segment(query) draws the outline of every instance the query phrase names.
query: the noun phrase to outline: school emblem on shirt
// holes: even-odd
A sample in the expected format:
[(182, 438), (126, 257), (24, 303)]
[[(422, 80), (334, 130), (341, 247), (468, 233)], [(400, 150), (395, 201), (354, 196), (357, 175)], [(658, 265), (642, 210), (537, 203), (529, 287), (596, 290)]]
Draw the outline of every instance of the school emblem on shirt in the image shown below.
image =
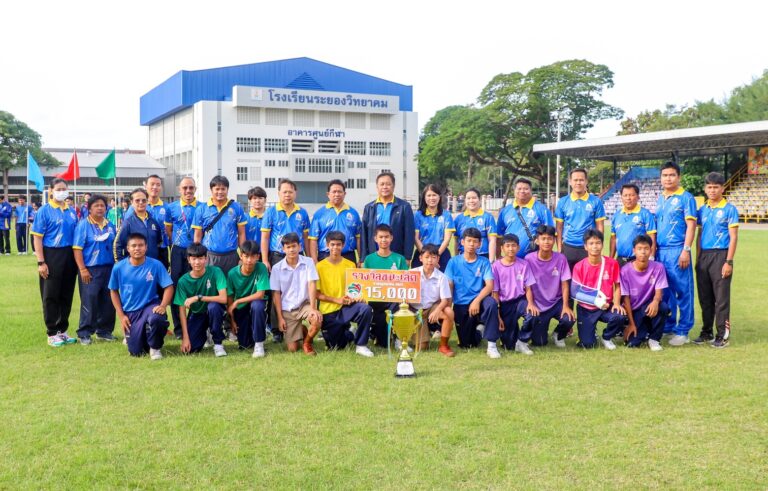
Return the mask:
[(483, 226), (483, 218), (479, 218), (478, 220), (477, 218), (477, 225), (481, 227)]
[(672, 206), (677, 206), (679, 203), (679, 199), (676, 197), (674, 197), (671, 202)]
[(152, 271), (148, 271), (146, 277), (146, 281), (151, 282), (152, 282), (154, 278), (151, 272)]
[(585, 206), (585, 210), (589, 212), (591, 212), (593, 208), (593, 206), (589, 203), (588, 202)]
[(392, 270), (396, 270), (398, 269), (396, 264), (393, 264), (390, 269)]
[(522, 273), (518, 273), (516, 276), (516, 279), (519, 281), (523, 281), (523, 275)]
[(723, 212), (722, 210), (718, 210), (716, 213), (716, 217), (719, 218), (721, 218), (723, 216)]
[(559, 271), (557, 267), (554, 267), (551, 274), (553, 276), (559, 276)]
[(206, 282), (206, 289), (210, 290), (211, 286), (211, 283), (209, 278)]
[(636, 224), (638, 224), (640, 220), (639, 217), (640, 216), (635, 216), (632, 218), (632, 222)]
[(442, 225), (444, 222), (444, 217), (440, 216), (437, 220), (437, 223)]
[(234, 211), (231, 207), (228, 209), (228, 213), (230, 216), (234, 216)]
[(603, 277), (604, 282), (605, 280), (609, 280), (609, 274), (606, 270), (606, 272), (604, 272)]
[(475, 274), (476, 277), (480, 277), (481, 276), (481, 272), (479, 267), (477, 267)]
[(156, 229), (156, 227), (153, 223), (152, 225), (152, 230), (155, 231)]

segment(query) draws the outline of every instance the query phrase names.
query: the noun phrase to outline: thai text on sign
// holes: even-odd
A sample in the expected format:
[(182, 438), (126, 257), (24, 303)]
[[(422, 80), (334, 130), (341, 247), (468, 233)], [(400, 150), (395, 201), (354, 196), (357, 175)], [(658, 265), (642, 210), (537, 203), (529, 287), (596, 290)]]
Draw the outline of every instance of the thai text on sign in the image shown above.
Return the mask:
[(347, 269), (346, 274), (346, 294), (352, 298), (362, 298), (367, 301), (420, 303), (420, 285), (421, 277), (418, 271), (383, 270), (375, 269)]

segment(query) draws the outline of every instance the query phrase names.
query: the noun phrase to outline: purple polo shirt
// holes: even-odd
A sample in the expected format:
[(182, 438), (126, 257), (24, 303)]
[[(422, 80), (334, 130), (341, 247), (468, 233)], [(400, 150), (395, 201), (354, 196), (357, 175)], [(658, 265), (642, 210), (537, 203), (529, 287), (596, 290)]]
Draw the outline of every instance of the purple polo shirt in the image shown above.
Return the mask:
[(517, 258), (515, 262), (510, 265), (506, 265), (500, 260), (495, 261), (492, 266), (492, 270), (494, 279), (493, 287), (493, 291), (499, 293), (499, 298), (502, 302), (519, 298), (525, 294), (525, 287), (533, 285), (536, 281), (525, 259)]
[(652, 301), (656, 290), (668, 288), (668, 283), (666, 273), (664, 267), (661, 263), (653, 261), (649, 261), (648, 267), (645, 272), (640, 272), (635, 269), (633, 263), (627, 263), (621, 270), (620, 275), (621, 295), (629, 295), (631, 307), (634, 310)]
[(566, 256), (553, 250), (551, 259), (547, 261), (539, 259), (537, 252), (532, 252), (526, 255), (525, 259), (528, 264), (533, 276), (538, 279), (532, 288), (535, 304), (539, 310), (544, 311), (553, 307), (556, 303), (562, 299), (562, 282), (572, 279)]

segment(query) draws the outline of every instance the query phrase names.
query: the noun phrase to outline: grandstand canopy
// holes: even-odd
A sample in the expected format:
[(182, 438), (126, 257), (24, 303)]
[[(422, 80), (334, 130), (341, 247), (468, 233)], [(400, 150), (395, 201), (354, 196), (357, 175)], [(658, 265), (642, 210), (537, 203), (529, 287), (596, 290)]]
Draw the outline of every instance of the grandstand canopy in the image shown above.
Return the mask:
[(719, 155), (745, 151), (751, 147), (768, 146), (768, 121), (752, 122), (664, 131), (613, 137), (558, 142), (533, 145), (533, 156), (550, 155), (559, 155), (572, 158), (611, 161), (632, 161), (666, 159), (686, 157)]

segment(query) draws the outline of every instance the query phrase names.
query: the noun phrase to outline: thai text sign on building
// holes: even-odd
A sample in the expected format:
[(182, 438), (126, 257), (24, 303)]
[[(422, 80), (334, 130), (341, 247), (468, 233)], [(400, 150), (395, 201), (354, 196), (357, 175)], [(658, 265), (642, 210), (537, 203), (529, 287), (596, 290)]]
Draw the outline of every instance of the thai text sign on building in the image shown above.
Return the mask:
[(315, 110), (393, 114), (399, 112), (399, 96), (336, 92), (258, 87), (239, 86), (233, 86), (233, 107), (258, 107)]

